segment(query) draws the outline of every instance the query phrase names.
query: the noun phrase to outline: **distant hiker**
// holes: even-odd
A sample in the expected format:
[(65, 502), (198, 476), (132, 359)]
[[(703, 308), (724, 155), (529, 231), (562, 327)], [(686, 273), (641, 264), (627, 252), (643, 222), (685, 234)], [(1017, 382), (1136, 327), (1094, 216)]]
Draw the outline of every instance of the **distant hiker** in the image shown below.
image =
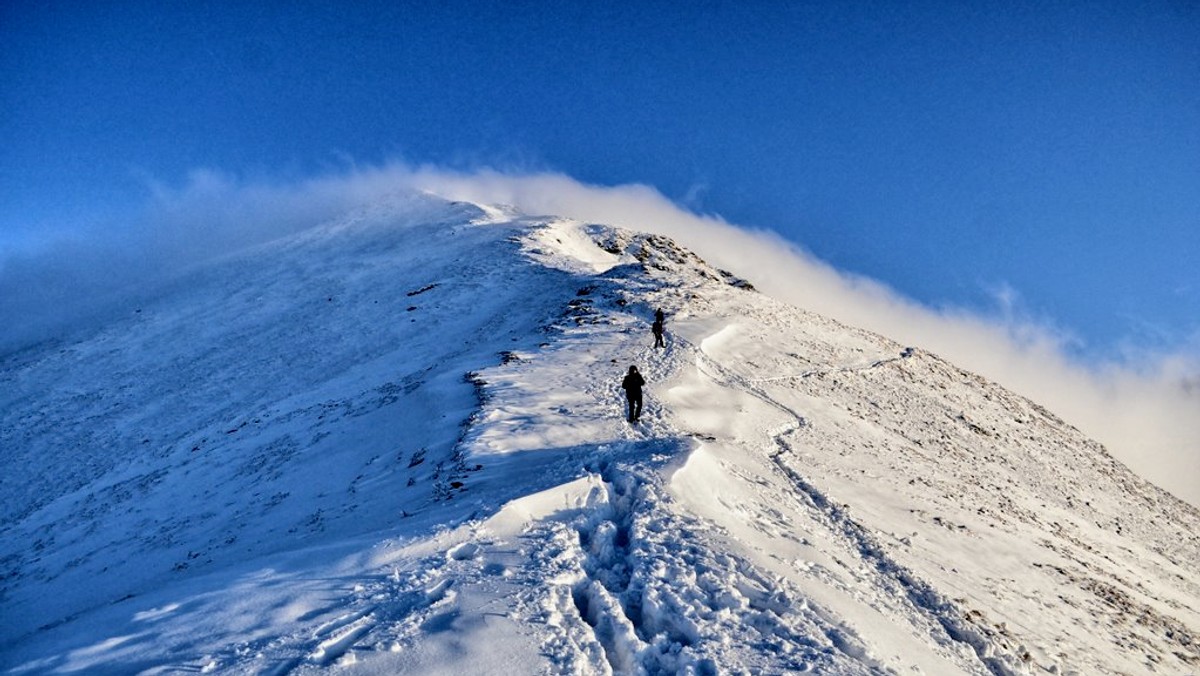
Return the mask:
[(656, 320), (652, 325), (652, 330), (655, 340), (654, 348), (665, 347), (665, 344), (663, 338), (663, 325), (661, 320)]
[(652, 331), (655, 338), (655, 343), (654, 347), (665, 347), (665, 343), (663, 341), (663, 336), (665, 321), (665, 316), (660, 307), (655, 313), (655, 320), (652, 326)]
[(626, 390), (626, 396), (628, 404), (628, 418), (631, 423), (638, 422), (642, 408), (642, 388), (646, 383), (636, 367), (631, 365), (621, 384), (622, 388)]

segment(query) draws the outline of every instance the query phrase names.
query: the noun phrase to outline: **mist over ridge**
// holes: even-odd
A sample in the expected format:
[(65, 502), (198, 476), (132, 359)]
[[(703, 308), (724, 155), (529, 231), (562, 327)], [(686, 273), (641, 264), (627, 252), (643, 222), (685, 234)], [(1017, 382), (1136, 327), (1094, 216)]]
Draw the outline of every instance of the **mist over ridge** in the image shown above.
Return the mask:
[(772, 232), (741, 228), (717, 216), (692, 213), (646, 185), (594, 186), (557, 173), (509, 173), (488, 169), (465, 171), (392, 163), (291, 181), (245, 181), (213, 171), (195, 171), (181, 188), (153, 184), (146, 210), (106, 229), (95, 228), (33, 249), (0, 256), (0, 349), (0, 353), (65, 336), (133, 309), (134, 300), (189, 267), (314, 226), (364, 206), (401, 199), (415, 191), (482, 204), (508, 204), (532, 215), (558, 215), (671, 236), (711, 262), (753, 282), (759, 289), (782, 300), (941, 355), (1041, 403), (1111, 448), (1114, 454), (1144, 476), (1194, 504), (1200, 504), (1200, 389), (1195, 386), (1200, 361), (1194, 351), (1136, 353), (1134, 357), (1085, 364), (1070, 355), (1068, 334), (1018, 316), (995, 316), (958, 308), (931, 308), (901, 295), (876, 280), (840, 271)]

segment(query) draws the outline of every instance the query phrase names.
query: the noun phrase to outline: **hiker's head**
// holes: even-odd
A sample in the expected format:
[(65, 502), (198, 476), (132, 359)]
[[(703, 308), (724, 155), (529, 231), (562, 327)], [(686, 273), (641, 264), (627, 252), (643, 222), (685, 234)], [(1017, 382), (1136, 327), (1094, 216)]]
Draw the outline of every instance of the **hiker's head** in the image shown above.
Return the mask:
[(637, 373), (638, 371), (637, 367), (633, 365), (632, 364), (629, 368), (629, 373)]

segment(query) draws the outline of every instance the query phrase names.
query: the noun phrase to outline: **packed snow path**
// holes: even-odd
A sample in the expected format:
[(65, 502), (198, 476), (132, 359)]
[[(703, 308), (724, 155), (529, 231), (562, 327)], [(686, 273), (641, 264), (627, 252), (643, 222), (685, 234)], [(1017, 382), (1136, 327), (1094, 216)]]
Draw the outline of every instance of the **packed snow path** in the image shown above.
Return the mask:
[[(156, 429), (181, 440), (158, 463), (133, 463), (122, 479), (52, 499), (6, 503), (10, 513), (32, 513), (5, 523), (5, 539), (40, 536), (75, 562), (56, 573), (39, 559), (7, 551), (3, 667), (11, 672), (430, 673), (722, 674), (821, 673), (1189, 673), (1198, 667), (1197, 513), (1130, 475), (1098, 447), (1039, 408), (932, 356), (766, 299), (666, 239), (603, 227), (423, 201), (413, 221), (444, 221), (431, 235), (358, 228), (396, 217), (374, 214), (312, 236), (332, 303), (356, 304), (335, 326), (343, 352), (301, 360), (284, 387), (250, 378), (237, 424), (222, 424), (220, 412), (201, 412), (178, 430)], [(416, 330), (370, 342), (345, 333), (384, 333), (369, 306), (400, 301)], [(649, 381), (641, 423), (625, 423), (620, 378), (634, 363)], [(140, 545), (102, 532), (123, 525), (136, 532), (155, 526), (163, 542)], [(55, 604), (41, 596), (87, 579), (101, 582), (93, 592)], [(667, 348), (655, 350), (649, 328), (655, 307), (667, 311)], [(284, 247), (283, 270), (304, 265), (304, 240)], [(313, 344), (290, 333), (275, 338), (306, 354)], [(399, 248), (411, 248), (412, 268), (387, 263)], [(134, 553), (171, 572), (138, 573)], [(120, 359), (117, 333), (75, 349), (105, 345)], [(239, 356), (252, 375), (253, 365), (275, 349)], [(201, 389), (231, 388), (224, 377), (199, 381)], [(379, 293), (387, 274), (400, 294)], [(265, 278), (287, 288), (286, 271)]]

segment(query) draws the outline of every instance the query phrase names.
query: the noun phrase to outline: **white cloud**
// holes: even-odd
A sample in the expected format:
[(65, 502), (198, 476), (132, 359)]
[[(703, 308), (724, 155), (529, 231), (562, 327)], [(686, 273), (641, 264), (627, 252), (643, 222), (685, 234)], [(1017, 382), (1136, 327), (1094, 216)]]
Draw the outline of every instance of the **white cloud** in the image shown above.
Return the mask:
[(196, 172), (182, 190), (156, 186), (148, 210), (108, 235), (61, 243), (52, 253), (0, 260), (0, 316), (18, 318), (0, 338), (0, 349), (49, 335), (98, 312), (129, 289), (143, 287), (181, 267), (320, 223), (359, 205), (415, 188), (463, 201), (512, 204), (531, 214), (552, 214), (646, 230), (674, 237), (709, 261), (752, 281), (762, 291), (793, 304), (931, 351), (1037, 401), (1109, 447), (1113, 454), (1145, 477), (1200, 506), (1200, 392), (1196, 354), (1143, 355), (1137, 360), (1085, 366), (1065, 356), (1069, 337), (1012, 309), (1019, 304), (1019, 292), (1004, 285), (995, 290), (1001, 317), (924, 306), (871, 279), (841, 272), (773, 233), (738, 228), (717, 217), (692, 214), (645, 185), (589, 186), (557, 173), (511, 174), (488, 170), (460, 172), (395, 164), (289, 183), (243, 183), (213, 172)]
[(494, 172), (456, 173), (420, 168), (409, 177), (414, 185), (454, 199), (511, 203), (527, 212), (553, 214), (653, 231), (675, 238), (711, 262), (748, 279), (766, 293), (799, 306), (931, 351), (1037, 401), (1108, 447), (1115, 456), (1143, 476), (1200, 507), (1200, 392), (1195, 384), (1200, 367), (1196, 354), (1143, 355), (1137, 360), (1084, 366), (1068, 357), (1066, 349), (1074, 339), (1044, 323), (1031, 321), (1018, 311), (1020, 293), (1005, 284), (994, 291), (1002, 310), (1000, 319), (956, 309), (936, 310), (904, 297), (874, 280), (841, 272), (772, 233), (737, 228), (716, 217), (690, 214), (647, 186), (593, 187), (556, 174), (515, 176)]
[(247, 183), (214, 171), (195, 170), (181, 189), (148, 181), (149, 199), (143, 210), (120, 221), (95, 224), (0, 250), (0, 354), (46, 339), (58, 338), (130, 308), (135, 299), (165, 279), (190, 266), (316, 225), (397, 190), (406, 190), (396, 175), (373, 172), (322, 177), (297, 182)]

